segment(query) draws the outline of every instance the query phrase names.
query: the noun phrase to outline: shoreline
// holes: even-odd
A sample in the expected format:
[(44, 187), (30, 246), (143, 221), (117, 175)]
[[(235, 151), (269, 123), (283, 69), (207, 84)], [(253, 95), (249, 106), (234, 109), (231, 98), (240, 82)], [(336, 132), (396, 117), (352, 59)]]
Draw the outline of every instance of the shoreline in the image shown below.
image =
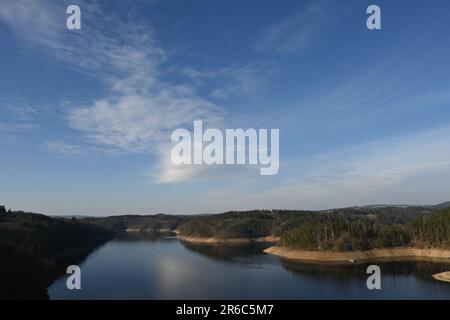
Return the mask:
[(279, 240), (279, 238), (274, 236), (261, 237), (257, 238), (233, 238), (223, 239), (211, 237), (212, 238), (193, 237), (178, 235), (175, 237), (179, 240), (192, 243), (201, 244), (235, 244), (233, 245), (242, 244), (248, 244), (253, 242), (264, 243), (277, 243)]
[(277, 246), (273, 246), (264, 250), (265, 253), (275, 255), (285, 259), (316, 263), (362, 263), (380, 261), (405, 260), (417, 259), (438, 260), (444, 262), (450, 263), (450, 250), (438, 249), (399, 248), (383, 249), (377, 249), (366, 251), (342, 252), (318, 251), (290, 249)]
[(444, 272), (436, 274), (433, 275), (433, 278), (437, 280), (450, 283), (450, 271), (446, 272)]

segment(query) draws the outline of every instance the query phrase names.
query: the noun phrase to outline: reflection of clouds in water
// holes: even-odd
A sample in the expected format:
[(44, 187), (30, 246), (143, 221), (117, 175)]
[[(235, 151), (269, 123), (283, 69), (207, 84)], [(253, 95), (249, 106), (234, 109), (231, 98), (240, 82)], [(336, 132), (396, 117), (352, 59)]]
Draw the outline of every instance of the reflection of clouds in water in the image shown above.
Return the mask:
[[(246, 290), (240, 286), (256, 286), (258, 275), (273, 265), (266, 266), (264, 259), (274, 259), (262, 253), (262, 249), (268, 246), (259, 244), (251, 245), (204, 245), (184, 243), (181, 242), (173, 246), (188, 250), (177, 250), (177, 254), (167, 254), (163, 252), (157, 257), (157, 277), (158, 294), (163, 298), (180, 299), (207, 299), (215, 296), (228, 297), (239, 296), (237, 291)], [(230, 270), (234, 278), (240, 279), (238, 288), (229, 279), (230, 275), (226, 274)], [(198, 271), (204, 269), (203, 273)]]
[(162, 289), (170, 291), (166, 293), (171, 293), (175, 289), (189, 281), (195, 277), (195, 272), (191, 269), (191, 265), (185, 261), (183, 259), (173, 255), (164, 255), (158, 258), (157, 265), (159, 277), (158, 278), (161, 283), (160, 286)]
[(208, 271), (203, 273), (199, 272), (200, 267), (198, 259), (184, 254), (179, 255), (171, 254), (162, 254), (157, 257), (156, 266), (157, 276), (153, 278), (157, 281), (158, 293), (162, 299), (186, 299), (207, 298), (210, 291), (222, 286), (222, 278), (216, 276), (220, 272), (216, 272), (214, 265), (209, 266)]

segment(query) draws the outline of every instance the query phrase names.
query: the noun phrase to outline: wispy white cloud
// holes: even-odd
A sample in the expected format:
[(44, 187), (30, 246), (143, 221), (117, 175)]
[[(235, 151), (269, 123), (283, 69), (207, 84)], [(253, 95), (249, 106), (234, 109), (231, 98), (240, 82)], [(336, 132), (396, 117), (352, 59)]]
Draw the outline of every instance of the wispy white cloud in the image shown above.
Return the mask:
[(264, 88), (268, 81), (268, 78), (272, 72), (273, 68), (263, 65), (249, 64), (241, 67), (230, 69), (225, 75), (225, 82), (211, 93), (212, 97), (220, 99), (226, 98), (232, 96), (241, 96), (252, 97), (259, 93), (258, 92)]
[(5, 123), (0, 123), (0, 130), (4, 131), (15, 132), (23, 131), (36, 128), (37, 126), (33, 124), (15, 123), (17, 124)]
[(65, 142), (59, 141), (53, 141), (46, 143), (42, 148), (51, 152), (67, 156), (74, 157), (84, 157), (88, 155), (90, 155), (89, 154), (86, 148), (82, 146), (73, 144), (69, 144)]
[[(83, 134), (91, 145), (73, 145), (62, 142), (50, 142), (46, 145), (47, 150), (70, 156), (84, 156), (90, 154), (98, 146), (102, 152), (109, 147), (111, 152), (144, 153), (155, 153), (162, 163), (166, 155), (160, 153), (165, 149), (160, 146), (170, 142), (169, 131), (198, 119), (209, 121), (220, 119), (220, 108), (211, 102), (199, 97), (193, 88), (187, 85), (176, 85), (163, 81), (161, 77), (162, 63), (168, 59), (168, 54), (158, 44), (154, 30), (147, 24), (133, 19), (124, 19), (111, 12), (105, 12), (101, 4), (84, 1), (80, 3), (82, 11), (82, 31), (67, 31), (61, 12), (65, 12), (64, 2), (32, 1), (19, 0), (5, 3), (0, 8), (0, 22), (4, 23), (27, 45), (46, 54), (49, 60), (64, 61), (69, 68), (89, 75), (103, 82), (108, 88), (106, 95), (89, 104), (78, 105), (74, 102), (67, 114), (67, 120), (69, 125)], [(165, 170), (168, 166), (156, 164), (156, 168)]]
[(155, 94), (151, 93), (144, 95), (123, 95), (116, 98), (97, 100), (92, 106), (72, 109), (69, 114), (70, 126), (82, 131), (92, 142), (104, 145), (113, 146), (127, 152), (140, 153), (145, 153), (158, 151), (158, 146), (165, 142), (170, 142), (170, 133), (172, 129), (192, 124), (195, 119), (206, 119), (210, 120), (219, 119), (220, 110), (213, 103), (198, 97), (189, 88), (181, 87), (166, 86), (159, 89)]
[[(321, 90), (304, 94), (297, 100), (292, 103), (282, 106), (270, 114), (270, 119), (276, 119), (287, 128), (296, 128), (297, 132), (309, 132), (312, 126), (319, 127), (323, 130), (359, 127), (361, 123), (370, 124), (383, 121), (383, 117), (396, 116), (402, 115), (405, 119), (415, 112), (421, 109), (444, 108), (450, 103), (450, 81), (448, 77), (438, 80), (424, 72), (421, 81), (418, 81), (418, 74), (422, 71), (409, 68), (409, 64), (401, 64), (406, 59), (404, 51), (391, 58), (370, 66), (366, 69), (355, 74), (346, 74), (342, 81), (323, 81)], [(408, 57), (408, 61), (419, 64), (423, 57), (419, 56)], [(407, 83), (404, 79), (410, 79)], [(396, 72), (392, 73), (394, 67)]]
[(188, 181), (194, 178), (198, 172), (202, 170), (200, 167), (191, 165), (182, 165), (178, 166), (174, 164), (171, 160), (170, 155), (170, 144), (163, 144), (159, 146), (159, 154), (162, 155), (156, 171), (152, 167), (146, 174), (150, 181), (155, 181), (156, 183), (163, 184), (176, 183)]
[(22, 99), (5, 97), (1, 96), (0, 99), (0, 143), (5, 143), (9, 144), (14, 143), (20, 143), (20, 137), (32, 130), (37, 129), (39, 126), (35, 123), (34, 119), (37, 112), (37, 108), (31, 105)]
[(223, 99), (233, 97), (244, 97), (251, 98), (256, 96), (268, 83), (270, 76), (274, 73), (276, 69), (272, 64), (262, 63), (257, 63), (256, 62), (239, 65), (234, 65), (222, 68), (210, 70), (199, 70), (191, 67), (187, 67), (181, 70), (181, 74), (191, 79), (200, 81), (203, 85), (206, 79), (209, 82), (214, 81), (214, 88), (211, 93), (211, 97), (218, 99)]
[(154, 31), (145, 24), (138, 21), (129, 22), (125, 21), (112, 12), (105, 12), (100, 2), (80, 1), (83, 17), (82, 30), (76, 31), (68, 31), (65, 24), (65, 11), (68, 4), (64, 1), (53, 1), (37, 0), (33, 1), (20, 0), (3, 2), (0, 8), (0, 20), (22, 41), (21, 43), (41, 52), (45, 52), (49, 58), (56, 58), (58, 62), (66, 62), (68, 67), (86, 73), (103, 81), (109, 81), (113, 82), (117, 90), (121, 89), (120, 80), (125, 77), (128, 89), (132, 86), (136, 86), (136, 90), (150, 87), (156, 80), (158, 64), (166, 59), (165, 51), (157, 45)]
[(41, 146), (41, 149), (65, 156), (70, 157), (80, 158), (91, 157), (109, 157), (117, 155), (122, 153), (122, 151), (118, 149), (117, 150), (109, 148), (103, 148), (90, 145), (85, 145), (69, 143), (62, 141), (49, 141)]
[(253, 44), (254, 50), (261, 52), (268, 52), (287, 55), (301, 52), (316, 45), (321, 37), (320, 33), (322, 29), (328, 22), (327, 16), (328, 12), (329, 2), (320, 0), (321, 1), (314, 1), (308, 5), (301, 11), (296, 14), (285, 19), (271, 26), (265, 30)]
[(13, 144), (20, 143), (19, 137), (24, 134), (30, 131), (30, 130), (38, 128), (38, 126), (34, 124), (28, 123), (13, 123), (7, 122), (9, 123), (0, 123), (0, 143), (9, 144)]
[(0, 96), (0, 118), (7, 118), (11, 120), (20, 121), (32, 121), (37, 113), (38, 109), (22, 99), (18, 98), (12, 98), (8, 97)]
[(220, 76), (221, 75), (229, 69), (225, 68), (217, 70), (206, 70), (208, 71), (203, 70), (199, 70), (192, 67), (186, 67), (182, 69), (181, 68), (180, 73), (185, 76), (195, 80), (200, 79), (213, 79)]

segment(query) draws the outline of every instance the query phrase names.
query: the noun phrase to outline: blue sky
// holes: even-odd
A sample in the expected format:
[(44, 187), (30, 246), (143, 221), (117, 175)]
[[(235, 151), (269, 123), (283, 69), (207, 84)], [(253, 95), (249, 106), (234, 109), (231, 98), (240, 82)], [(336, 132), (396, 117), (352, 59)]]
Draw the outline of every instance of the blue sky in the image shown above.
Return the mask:
[[(65, 28), (66, 7), (74, 1), (0, 1), (0, 178), (0, 203), (13, 208), (56, 214), (82, 214), (109, 215), (127, 213), (205, 213), (258, 208), (317, 209), (378, 203), (405, 203), (432, 204), (449, 200), (450, 174), (450, 55), (448, 1), (331, 1), (205, 1), (76, 1), (82, 11), (82, 30), (70, 31)], [(181, 127), (190, 128), (196, 119), (220, 128), (280, 128), (280, 170), (277, 176), (259, 176), (257, 168), (249, 166), (175, 167), (168, 160), (171, 130)], [(382, 30), (369, 31), (366, 27), (366, 8), (373, 3), (379, 5), (382, 13)]]

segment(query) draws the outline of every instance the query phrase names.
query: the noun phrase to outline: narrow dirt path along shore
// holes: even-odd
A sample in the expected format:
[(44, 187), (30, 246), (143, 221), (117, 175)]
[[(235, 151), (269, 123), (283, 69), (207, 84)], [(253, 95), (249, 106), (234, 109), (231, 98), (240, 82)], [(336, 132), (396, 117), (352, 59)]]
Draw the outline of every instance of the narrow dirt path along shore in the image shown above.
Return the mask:
[(397, 259), (420, 258), (437, 259), (450, 262), (450, 250), (434, 249), (399, 248), (385, 249), (378, 249), (366, 251), (342, 252), (315, 251), (311, 250), (299, 250), (273, 246), (263, 251), (283, 258), (305, 261), (324, 262), (348, 262), (352, 263), (359, 262), (365, 262), (381, 260)]

